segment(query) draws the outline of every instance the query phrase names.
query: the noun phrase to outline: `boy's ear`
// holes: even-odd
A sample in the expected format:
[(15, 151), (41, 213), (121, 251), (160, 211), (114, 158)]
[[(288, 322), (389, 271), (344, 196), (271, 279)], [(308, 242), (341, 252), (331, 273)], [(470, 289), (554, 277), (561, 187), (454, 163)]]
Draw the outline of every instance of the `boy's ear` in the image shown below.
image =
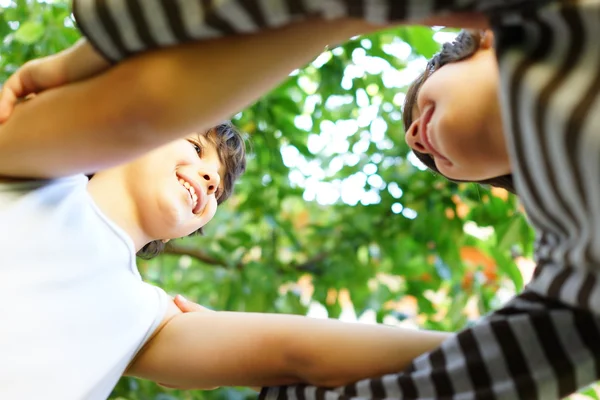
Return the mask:
[(480, 41), (480, 49), (488, 49), (493, 47), (494, 43), (494, 36), (493, 31), (489, 30), (486, 30), (482, 31), (482, 33)]

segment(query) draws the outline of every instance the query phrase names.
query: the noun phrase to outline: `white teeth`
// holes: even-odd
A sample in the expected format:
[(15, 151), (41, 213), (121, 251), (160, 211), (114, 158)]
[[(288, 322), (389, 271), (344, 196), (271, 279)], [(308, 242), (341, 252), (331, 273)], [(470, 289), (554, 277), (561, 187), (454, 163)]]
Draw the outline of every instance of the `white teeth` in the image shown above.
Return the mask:
[(186, 181), (180, 178), (179, 183), (183, 185), (188, 191), (192, 199), (193, 204), (192, 206), (192, 210), (193, 208), (194, 210), (198, 203), (198, 197), (195, 190), (193, 186), (191, 185)]

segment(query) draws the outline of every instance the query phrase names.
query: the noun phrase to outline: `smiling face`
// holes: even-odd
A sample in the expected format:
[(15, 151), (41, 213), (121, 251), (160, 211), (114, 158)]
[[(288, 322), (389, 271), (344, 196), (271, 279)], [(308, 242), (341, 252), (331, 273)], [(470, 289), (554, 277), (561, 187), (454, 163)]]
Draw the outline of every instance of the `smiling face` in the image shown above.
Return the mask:
[(216, 213), (218, 198), (223, 191), (222, 179), (227, 172), (219, 157), (212, 132), (205, 136), (199, 135), (192, 135), (184, 139), (172, 142), (120, 167), (120, 173), (137, 215), (137, 223), (148, 239), (170, 239), (186, 236), (198, 230), (208, 223)]
[(130, 162), (96, 173), (88, 184), (88, 191), (97, 205), (105, 215), (127, 232), (132, 239), (137, 250), (143, 249), (144, 257), (150, 257), (161, 249), (160, 240), (179, 238), (198, 231), (212, 219), (217, 209), (217, 204), (231, 193), (233, 183), (245, 168), (245, 154), (242, 137), (234, 130), (216, 128), (204, 134), (196, 134), (158, 148)]
[(163, 240), (178, 238), (199, 232), (214, 216), (218, 205), (232, 195), (235, 182), (246, 169), (246, 151), (244, 138), (230, 122), (223, 122), (208, 131), (169, 143), (128, 163), (99, 171), (93, 175), (87, 187), (87, 191), (103, 214), (129, 235), (140, 257), (151, 258), (159, 254), (164, 247)]
[(412, 123), (406, 131), (406, 141), (413, 150), (432, 157), (439, 172), (450, 179), (465, 181), (482, 181), (505, 175), (510, 174), (510, 165), (504, 137), (498, 96), (499, 82), (499, 72), (490, 34), (485, 35), (477, 51), (471, 56), (463, 60), (449, 63), (439, 68), (429, 76), (421, 86), (412, 109)]

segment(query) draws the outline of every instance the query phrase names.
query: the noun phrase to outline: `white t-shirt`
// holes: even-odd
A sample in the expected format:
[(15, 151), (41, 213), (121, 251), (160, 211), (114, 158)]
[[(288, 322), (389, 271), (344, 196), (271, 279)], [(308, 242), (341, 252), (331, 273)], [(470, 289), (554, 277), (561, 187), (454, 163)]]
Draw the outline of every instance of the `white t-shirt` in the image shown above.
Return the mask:
[(131, 360), (160, 323), (165, 313), (169, 298), (161, 289), (143, 282), (136, 266), (133, 242), (123, 231), (104, 216), (86, 190), (87, 179), (84, 175), (48, 181), (34, 181), (0, 184), (0, 399), (106, 399)]

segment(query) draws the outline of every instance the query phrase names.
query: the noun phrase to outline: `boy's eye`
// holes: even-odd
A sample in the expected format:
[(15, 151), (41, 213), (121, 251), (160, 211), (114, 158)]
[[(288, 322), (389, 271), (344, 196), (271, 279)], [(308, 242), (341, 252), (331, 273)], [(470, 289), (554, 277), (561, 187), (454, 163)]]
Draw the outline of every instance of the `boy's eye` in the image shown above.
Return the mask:
[(203, 149), (199, 144), (194, 142), (190, 142), (192, 145), (197, 154), (201, 157), (202, 157)]

